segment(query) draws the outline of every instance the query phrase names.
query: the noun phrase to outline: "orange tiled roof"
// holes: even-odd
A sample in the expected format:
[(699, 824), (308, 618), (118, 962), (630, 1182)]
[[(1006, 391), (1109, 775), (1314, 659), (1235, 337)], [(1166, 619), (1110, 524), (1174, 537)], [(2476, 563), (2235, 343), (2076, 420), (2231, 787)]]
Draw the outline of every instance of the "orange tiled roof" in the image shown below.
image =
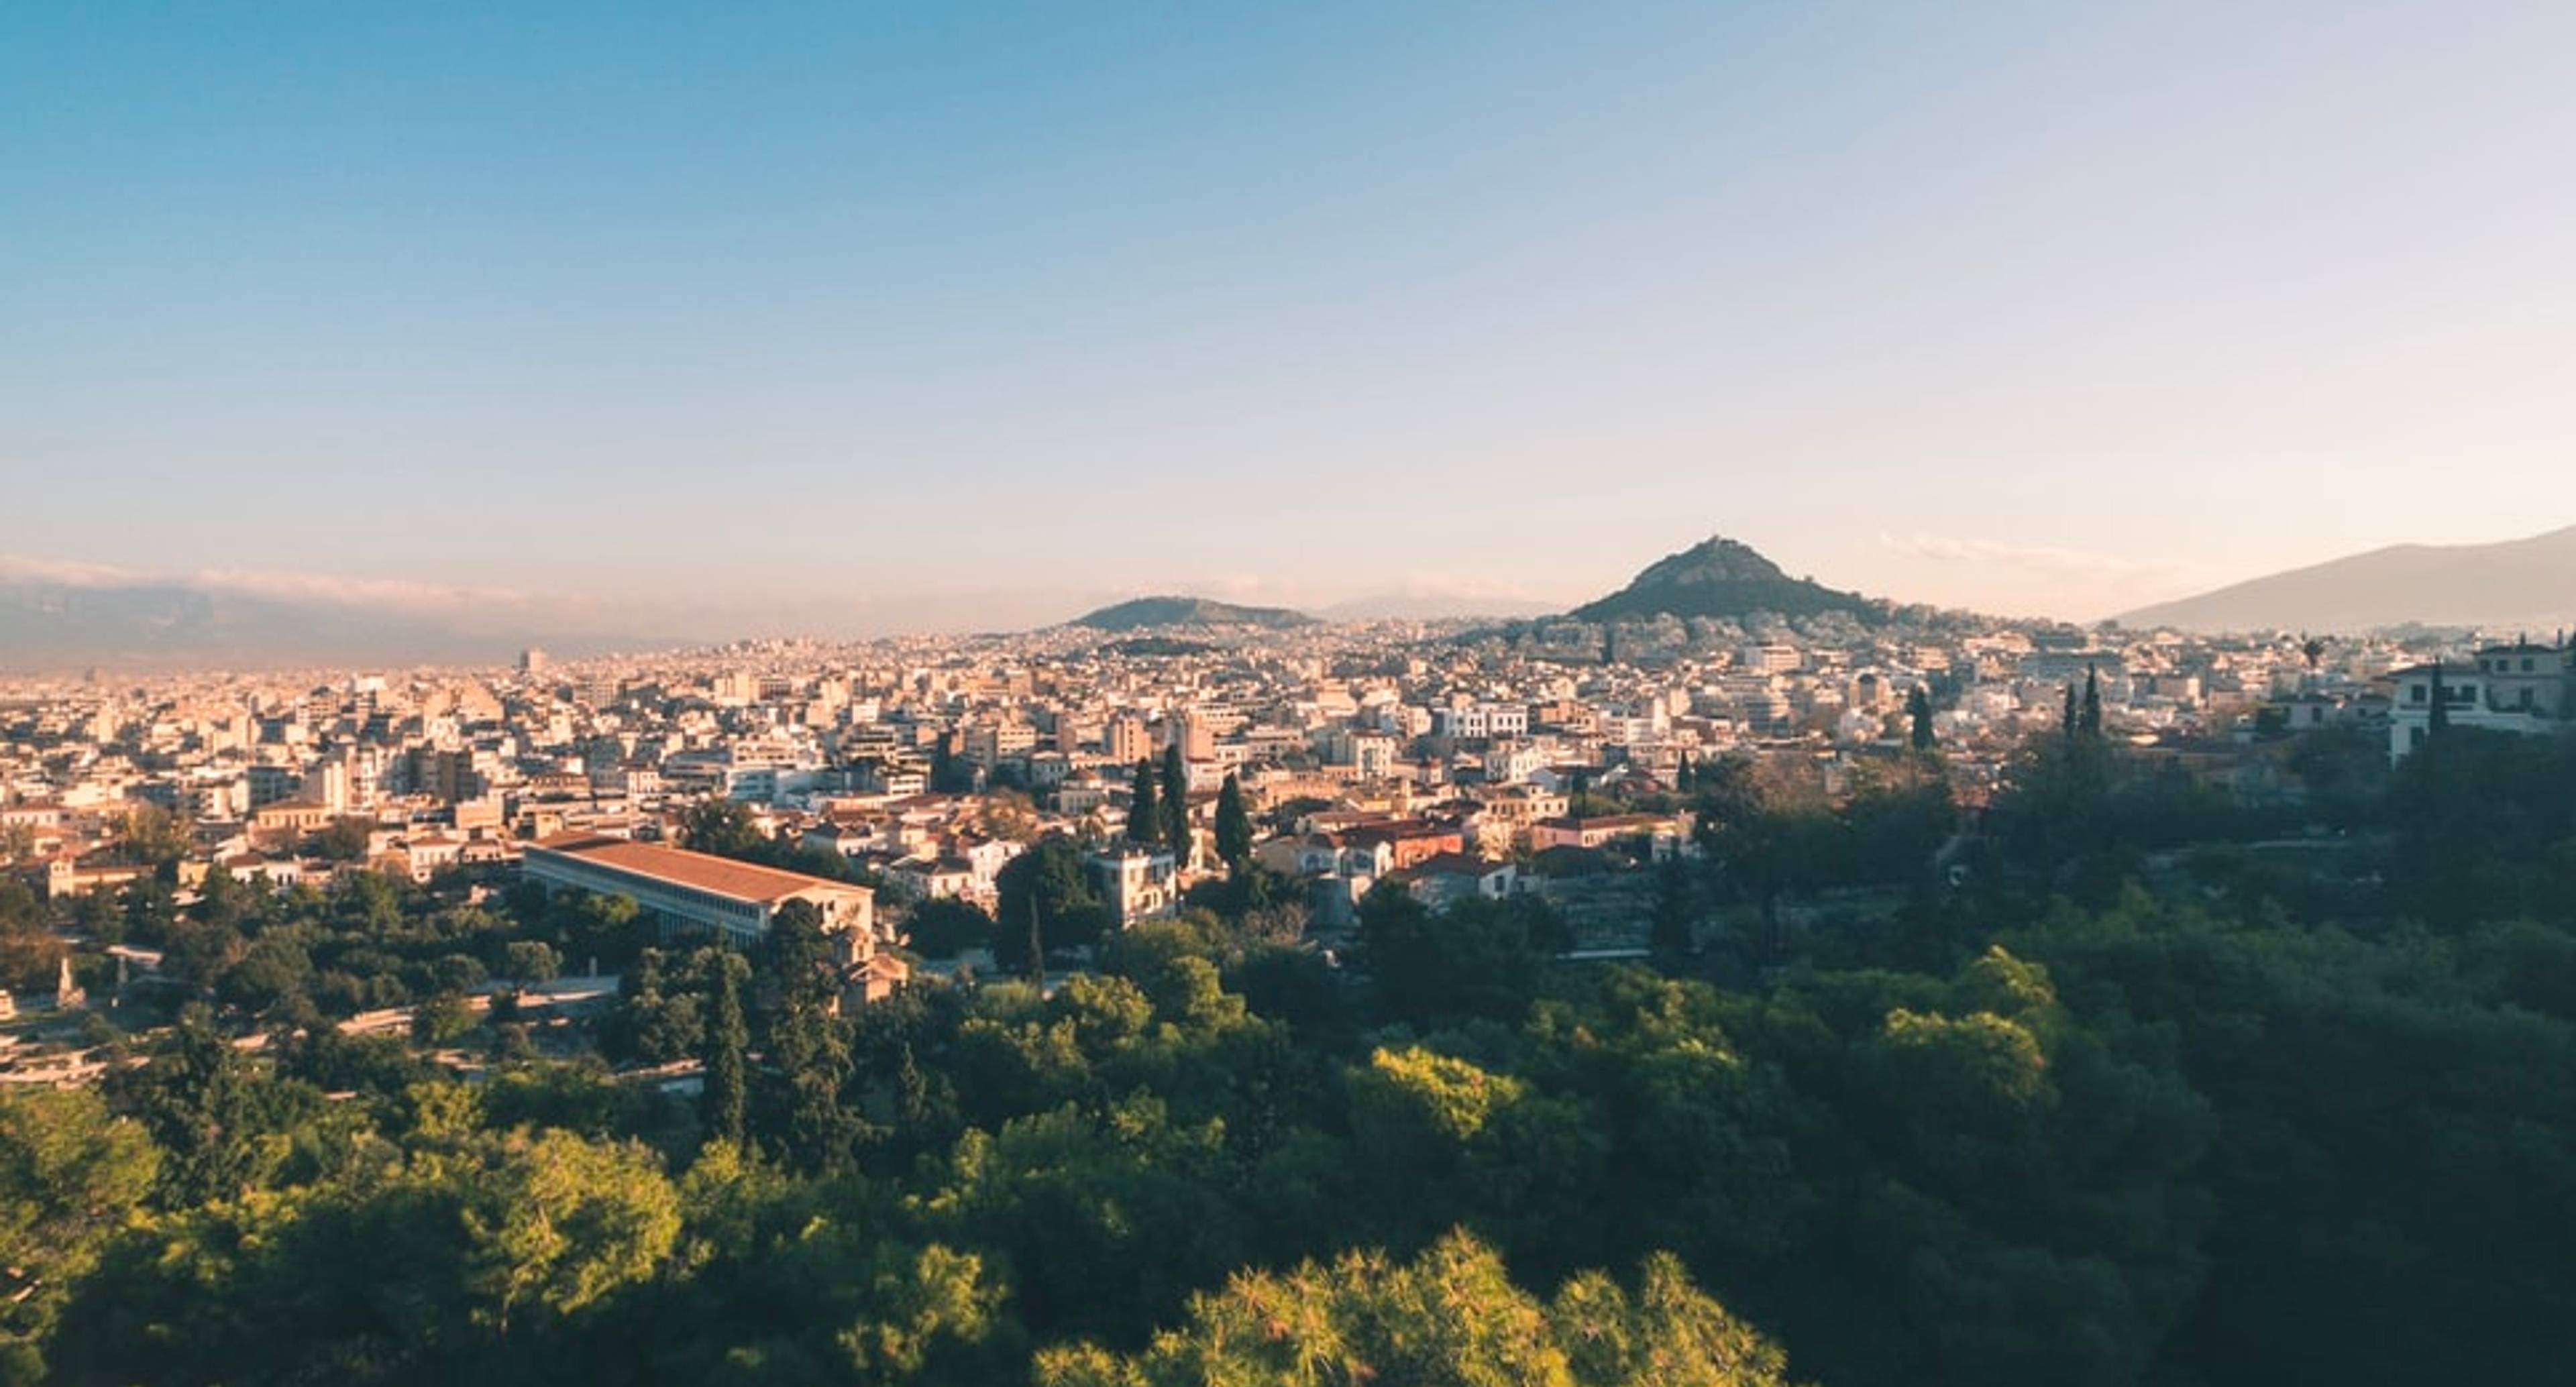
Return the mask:
[(536, 841), (535, 846), (670, 883), (749, 901), (774, 902), (817, 889), (866, 892), (864, 888), (813, 876), (677, 848), (591, 834), (567, 833)]

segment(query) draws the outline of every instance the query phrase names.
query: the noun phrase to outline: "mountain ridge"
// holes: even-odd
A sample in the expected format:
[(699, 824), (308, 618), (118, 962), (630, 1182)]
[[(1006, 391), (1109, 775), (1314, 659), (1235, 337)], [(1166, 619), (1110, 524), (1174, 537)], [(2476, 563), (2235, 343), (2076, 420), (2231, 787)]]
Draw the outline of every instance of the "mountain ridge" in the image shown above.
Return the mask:
[(0, 568), (0, 667), (17, 672), (96, 666), (128, 670), (204, 666), (285, 668), (336, 664), (479, 665), (499, 663), (531, 644), (571, 656), (654, 643), (626, 635), (567, 629), (544, 604), (470, 594), (446, 595), (412, 606), (373, 598), (345, 599), (258, 588), (219, 580), (159, 577), (93, 570), (65, 577)]
[(2414, 543), (2391, 545), (2236, 582), (2200, 594), (2135, 609), (2114, 618), (2121, 626), (2205, 631), (2284, 630), (2360, 631), (2408, 625), (2477, 627), (2546, 626), (2576, 618), (2576, 524), (2517, 539), (2477, 544), (2438, 545)]

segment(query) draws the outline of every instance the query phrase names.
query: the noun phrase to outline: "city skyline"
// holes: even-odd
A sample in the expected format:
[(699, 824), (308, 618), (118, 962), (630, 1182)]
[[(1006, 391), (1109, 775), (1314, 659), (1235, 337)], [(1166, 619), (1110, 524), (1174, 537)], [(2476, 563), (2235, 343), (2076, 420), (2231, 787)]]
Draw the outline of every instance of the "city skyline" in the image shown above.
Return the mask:
[(2564, 12), (2298, 6), (2113, 13), (1638, 10), (1573, 16), (1491, 6), (1323, 7), (1219, 18), (1130, 7), (871, 18), (769, 5), (709, 16), (650, 6), (416, 18), (345, 11), (13, 14), (0, 22), (0, 187), (0, 467), (22, 524), (0, 546), (13, 560), (400, 592), (411, 586), (706, 615), (747, 630), (1012, 627), (1094, 598), (1169, 590), (1312, 607), (1408, 589), (1567, 605), (1615, 586), (1644, 557), (1723, 532), (1837, 586), (1947, 606), (2081, 620), (2387, 544), (2501, 541), (2576, 521), (2575, 417), (2553, 368), (2576, 353), (2576, 287), (2561, 265), (2576, 194), (2531, 172), (2576, 149), (2552, 61), (2576, 31)]

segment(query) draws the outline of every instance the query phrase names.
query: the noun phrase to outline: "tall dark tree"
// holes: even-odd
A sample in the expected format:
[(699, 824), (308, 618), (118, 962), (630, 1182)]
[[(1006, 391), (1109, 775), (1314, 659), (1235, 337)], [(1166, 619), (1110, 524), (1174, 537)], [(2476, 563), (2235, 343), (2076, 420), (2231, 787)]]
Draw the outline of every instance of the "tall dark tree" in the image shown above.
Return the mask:
[(1650, 945), (1656, 955), (1671, 958), (1693, 952), (1696, 946), (1693, 924), (1694, 908), (1690, 881), (1679, 856), (1668, 859), (1657, 868), (1650, 929)]
[(1026, 914), (1026, 967), (1030, 982), (1042, 990), (1044, 986), (1045, 956), (1045, 942), (1038, 895), (1034, 890), (1027, 898)]
[(1688, 796), (1695, 790), (1696, 769), (1693, 759), (1688, 752), (1684, 752), (1681, 757), (1675, 774), (1675, 789), (1677, 794)]
[(703, 1076), (700, 1114), (708, 1136), (740, 1146), (745, 1138), (747, 1099), (747, 1064), (748, 1030), (741, 997), (742, 961), (738, 955), (719, 950), (705, 955), (710, 969), (712, 998), (700, 1047)]
[(1238, 777), (1230, 772), (1222, 783), (1215, 811), (1214, 834), (1216, 852), (1230, 872), (1241, 873), (1250, 856), (1254, 832)]
[(847, 1100), (855, 1063), (847, 1022), (836, 1013), (840, 985), (831, 939), (822, 931), (819, 910), (798, 900), (780, 909), (763, 941), (760, 957), (765, 1020), (764, 1064), (758, 1078), (755, 1128), (767, 1146), (793, 1169), (829, 1174), (847, 1167), (866, 1122)]
[(2437, 660), (2431, 668), (2430, 676), (2431, 688), (2426, 731), (2429, 736), (2447, 731), (2450, 724), (2444, 665)]
[(2084, 735), (2098, 737), (2103, 731), (2102, 707), (2097, 670), (2089, 665), (2084, 686), (2078, 728)]
[(1108, 913), (1085, 867), (1081, 845), (1059, 833), (1043, 839), (1013, 859), (997, 875), (998, 906), (995, 917), (1003, 924), (994, 931), (993, 946), (997, 964), (1008, 970), (1025, 971), (1031, 942), (1027, 926), (1034, 903), (1047, 948), (1068, 948), (1096, 943), (1108, 925)]
[(2067, 740), (2071, 741), (2075, 738), (2079, 725), (2078, 697), (2075, 685), (2070, 681), (2064, 688), (2064, 704), (2061, 722), (2061, 731)]
[(1928, 751), (1934, 747), (1936, 740), (1932, 710), (1926, 690), (1918, 684), (1908, 694), (1907, 709), (1910, 725), (1910, 744), (1916, 751)]
[(1188, 819), (1188, 776), (1182, 746), (1176, 741), (1165, 748), (1161, 769), (1160, 804), (1163, 820), (1162, 840), (1174, 853), (1180, 865), (1187, 868), (1192, 853), (1193, 838)]
[(1165, 821), (1159, 807), (1154, 769), (1150, 759), (1139, 758), (1134, 768), (1131, 784), (1131, 801), (1125, 828), (1129, 841), (1149, 848), (1160, 844)]
[(976, 768), (974, 764), (956, 754), (957, 733), (949, 732), (942, 734), (934, 744), (932, 763), (928, 779), (930, 789), (935, 792), (955, 794), (972, 793), (975, 788)]

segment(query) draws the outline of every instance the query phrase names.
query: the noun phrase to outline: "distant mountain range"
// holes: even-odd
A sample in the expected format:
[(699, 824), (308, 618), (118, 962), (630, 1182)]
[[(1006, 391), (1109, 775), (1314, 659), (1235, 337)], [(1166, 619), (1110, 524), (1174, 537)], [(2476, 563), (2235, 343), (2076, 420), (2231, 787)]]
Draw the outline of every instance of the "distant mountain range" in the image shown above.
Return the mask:
[(1799, 618), (1837, 611), (1874, 618), (1881, 606), (1859, 595), (1830, 588), (1804, 578), (1791, 578), (1772, 561), (1738, 541), (1714, 535), (1688, 549), (1668, 556), (1643, 569), (1624, 589), (1567, 612), (1572, 619), (1594, 622), (1649, 620), (1658, 616), (1736, 618), (1764, 612)]
[[(749, 619), (832, 630), (862, 622), (879, 629), (969, 629), (1004, 612), (1037, 620), (1044, 594), (960, 594), (856, 607), (842, 600), (785, 613), (775, 607), (681, 611), (507, 592), (311, 575), (217, 571), (172, 576), (0, 556), (0, 672), (68, 669), (497, 664), (531, 644), (565, 657), (723, 637)], [(2412, 624), (2525, 629), (2539, 636), (2576, 623), (2576, 525), (2523, 540), (2468, 546), (2394, 546), (2133, 611), (2117, 619), (2135, 629), (2351, 631)], [(1564, 615), (1594, 623), (1680, 618), (1809, 617), (1836, 611), (1875, 621), (1888, 604), (1790, 575), (1748, 545), (1716, 536), (1650, 564), (1623, 588)], [(1182, 595), (1155, 595), (1103, 606), (1066, 624), (1122, 635), (1174, 627), (1298, 628), (1318, 621), (1306, 612)], [(1419, 585), (1335, 604), (1321, 614), (1331, 620), (1539, 617), (1549, 609), (1524, 599)]]
[(1238, 605), (1200, 597), (1163, 595), (1136, 598), (1094, 610), (1065, 624), (1107, 631), (1119, 632), (1166, 626), (1251, 626), (1269, 629), (1285, 629), (1316, 624), (1316, 619), (1301, 612), (1283, 608)]
[(497, 664), (530, 644), (569, 656), (630, 644), (587, 630), (578, 615), (509, 595), (360, 582), (336, 588), (324, 581), (240, 575), (181, 578), (137, 575), (110, 569), (67, 565), (39, 566), (0, 560), (0, 669), (26, 671), (97, 665), (111, 668), (252, 667), (343, 665)]
[(2412, 624), (2433, 626), (2524, 627), (2539, 633), (2576, 620), (2576, 525), (2525, 539), (2478, 545), (2397, 545), (2235, 584), (2198, 596), (2142, 608), (2116, 618), (2122, 625), (2142, 629), (2162, 627), (2199, 631), (2304, 630), (2318, 632), (2350, 632)]

